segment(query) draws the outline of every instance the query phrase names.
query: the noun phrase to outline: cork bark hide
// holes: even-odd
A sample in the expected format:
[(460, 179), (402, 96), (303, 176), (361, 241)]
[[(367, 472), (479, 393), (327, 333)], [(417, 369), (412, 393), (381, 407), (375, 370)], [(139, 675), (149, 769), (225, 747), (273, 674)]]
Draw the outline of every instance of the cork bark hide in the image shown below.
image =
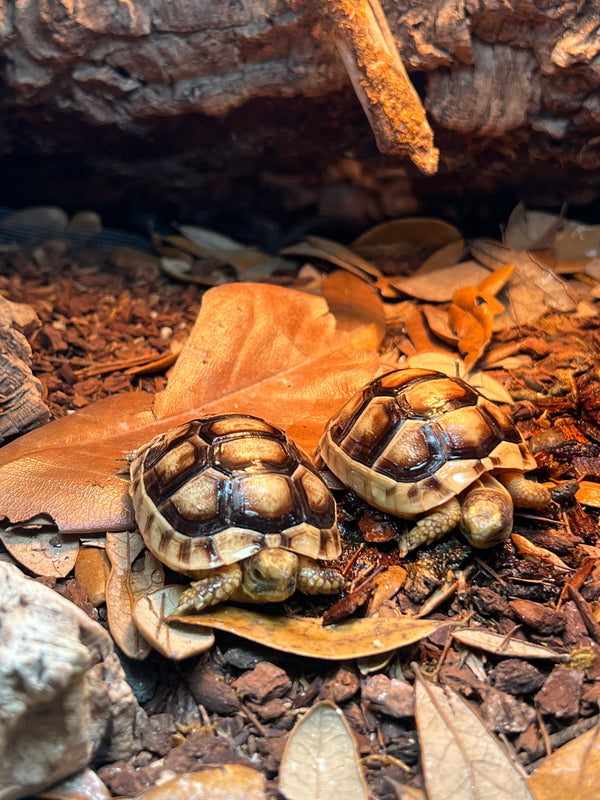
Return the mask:
[[(67, 196), (70, 191), (99, 202), (151, 190), (165, 200), (211, 191), (225, 196), (232, 186), (225, 176), (297, 173), (306, 183), (327, 179), (323, 170), (349, 157), (362, 173), (376, 167), (377, 174), (402, 175), (417, 192), (464, 190), (465, 184), (487, 191), (508, 183), (523, 187), (547, 181), (582, 201), (594, 199), (600, 171), (600, 11), (597, 3), (580, 0), (510, 0), (382, 0), (381, 6), (400, 56), (420, 96), (440, 152), (439, 174), (433, 178), (423, 178), (404, 156), (378, 156), (373, 132), (358, 101), (334, 36), (324, 21), (328, 0), (147, 0), (62, 3), (57, 0), (4, 1), (0, 3), (0, 65), (4, 83), (0, 149), (5, 176), (18, 178), (12, 186), (13, 205), (44, 192)], [(0, 202), (8, 201), (6, 184)]]

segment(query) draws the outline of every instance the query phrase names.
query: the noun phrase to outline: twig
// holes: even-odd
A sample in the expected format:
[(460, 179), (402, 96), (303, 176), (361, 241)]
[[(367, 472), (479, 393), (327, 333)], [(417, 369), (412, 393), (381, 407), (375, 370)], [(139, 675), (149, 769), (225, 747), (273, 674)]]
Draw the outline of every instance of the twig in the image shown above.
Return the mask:
[(427, 121), (425, 111), (418, 95), (409, 79), (379, 0), (312, 0), (313, 7), (325, 29), (333, 38), (376, 139), (377, 146), (382, 153), (392, 155), (408, 155), (415, 165), (425, 174), (434, 174), (438, 169), (439, 151), (433, 144), (433, 133)]

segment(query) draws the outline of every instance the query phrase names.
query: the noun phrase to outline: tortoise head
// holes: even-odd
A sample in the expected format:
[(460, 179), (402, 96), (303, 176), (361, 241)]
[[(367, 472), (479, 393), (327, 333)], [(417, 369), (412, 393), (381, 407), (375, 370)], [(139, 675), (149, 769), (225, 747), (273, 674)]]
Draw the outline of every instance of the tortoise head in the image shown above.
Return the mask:
[(276, 602), (285, 600), (293, 594), (296, 588), (296, 583), (298, 564), (298, 558), (293, 552), (279, 548), (268, 548), (259, 551), (247, 559), (243, 564), (243, 576), (241, 589), (248, 599), (257, 602)]
[(464, 536), (473, 547), (480, 548), (488, 548), (503, 542), (507, 540), (512, 532), (513, 518), (513, 504), (510, 496), (504, 487), (491, 476), (485, 475), (465, 496), (462, 503), (462, 517), (460, 526)]

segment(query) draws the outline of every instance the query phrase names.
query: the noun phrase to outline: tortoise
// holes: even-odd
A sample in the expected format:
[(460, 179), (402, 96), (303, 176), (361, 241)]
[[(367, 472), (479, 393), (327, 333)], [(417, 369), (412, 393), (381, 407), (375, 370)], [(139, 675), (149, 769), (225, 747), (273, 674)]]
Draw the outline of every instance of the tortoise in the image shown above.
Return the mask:
[(284, 431), (257, 417), (232, 412), (192, 420), (157, 436), (136, 451), (130, 465), (130, 492), (137, 523), (147, 548), (167, 567), (196, 579), (182, 594), (175, 614), (193, 612), (226, 600), (246, 602), (275, 602), (287, 599), (297, 589), (307, 594), (335, 594), (343, 588), (345, 580), (339, 570), (317, 564), (317, 559), (332, 560), (342, 553), (334, 498), (315, 467)]
[(523, 473), (536, 468), (536, 462), (518, 430), (502, 410), (463, 380), (430, 369), (408, 368), (389, 372), (377, 378), (353, 396), (328, 424), (316, 451), (328, 467), (343, 483), (376, 508), (405, 519), (419, 518), (412, 528), (400, 538), (400, 550), (404, 554), (422, 544), (430, 544), (458, 525), (470, 544), (478, 548), (487, 548), (506, 540), (512, 531), (513, 506), (542, 510), (550, 504), (550, 494), (545, 487), (526, 478)]

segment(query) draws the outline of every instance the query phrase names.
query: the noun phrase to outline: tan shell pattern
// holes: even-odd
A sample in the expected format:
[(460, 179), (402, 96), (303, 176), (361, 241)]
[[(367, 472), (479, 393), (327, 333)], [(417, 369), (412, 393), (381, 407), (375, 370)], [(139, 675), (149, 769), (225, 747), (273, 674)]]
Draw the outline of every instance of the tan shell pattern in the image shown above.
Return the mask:
[(353, 396), (330, 422), (319, 446), (320, 455), (334, 474), (369, 503), (380, 509), (399, 516), (409, 518), (434, 508), (462, 491), (484, 473), (505, 469), (525, 471), (535, 468), (535, 460), (512, 421), (495, 405), (462, 380), (429, 369), (402, 369), (379, 377)]
[(340, 555), (341, 547), (337, 525), (335, 501), (323, 480), (307, 458), (282, 430), (256, 417), (237, 414), (225, 414), (190, 421), (156, 437), (138, 450), (131, 464), (130, 492), (138, 525), (146, 544), (159, 560), (176, 571), (192, 574), (196, 571), (214, 568), (241, 560), (266, 547), (281, 547), (312, 558), (333, 559)]

